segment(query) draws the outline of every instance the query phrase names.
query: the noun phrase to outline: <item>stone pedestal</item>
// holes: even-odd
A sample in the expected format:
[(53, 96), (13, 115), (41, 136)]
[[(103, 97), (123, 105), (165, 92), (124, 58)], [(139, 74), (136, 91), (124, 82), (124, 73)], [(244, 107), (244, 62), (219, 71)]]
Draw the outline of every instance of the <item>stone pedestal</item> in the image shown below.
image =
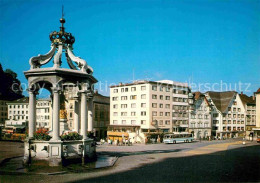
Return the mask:
[(85, 140), (81, 140), (63, 141), (57, 140), (43, 141), (29, 140), (25, 142), (24, 147), (24, 163), (27, 164), (33, 164), (38, 161), (46, 161), (49, 166), (61, 166), (65, 163), (70, 160), (77, 160), (82, 161), (82, 165), (86, 162), (92, 161), (96, 159), (96, 148), (93, 139), (87, 139)]
[(61, 141), (50, 141), (49, 144), (49, 156), (48, 160), (49, 162), (49, 166), (61, 166), (62, 164), (63, 151), (62, 150), (63, 142)]

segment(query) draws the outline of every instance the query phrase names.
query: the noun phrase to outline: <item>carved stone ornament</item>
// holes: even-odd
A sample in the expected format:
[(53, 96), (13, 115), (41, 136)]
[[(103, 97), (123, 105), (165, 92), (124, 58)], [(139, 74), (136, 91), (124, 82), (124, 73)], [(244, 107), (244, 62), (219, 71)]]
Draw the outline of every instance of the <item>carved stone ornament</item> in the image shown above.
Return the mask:
[(66, 59), (70, 68), (74, 70), (79, 70), (85, 73), (92, 75), (93, 73), (93, 68), (88, 65), (86, 61), (81, 58), (74, 55), (72, 46), (75, 41), (75, 40), (74, 36), (70, 33), (65, 32), (65, 29), (63, 25), (65, 23), (65, 19), (61, 17), (60, 22), (62, 25), (59, 32), (55, 31), (51, 32), (49, 36), (50, 39), (52, 43), (51, 45), (51, 49), (47, 54), (43, 55), (39, 55), (31, 58), (29, 62), (31, 67), (31, 69), (39, 69), (41, 66), (46, 64), (54, 57), (53, 61), (54, 63), (53, 67), (56, 68), (60, 68), (61, 64), (62, 64), (61, 60), (63, 51), (65, 53)]

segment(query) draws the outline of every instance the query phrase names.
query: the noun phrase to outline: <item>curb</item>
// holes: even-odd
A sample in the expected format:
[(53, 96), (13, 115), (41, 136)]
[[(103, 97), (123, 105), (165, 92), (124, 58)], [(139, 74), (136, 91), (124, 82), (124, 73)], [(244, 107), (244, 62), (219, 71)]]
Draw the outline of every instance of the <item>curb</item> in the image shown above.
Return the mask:
[[(49, 173), (42, 173), (26, 172), (22, 172), (10, 171), (6, 171), (0, 170), (0, 174), (3, 175), (3, 174), (18, 175), (59, 175), (69, 173), (71, 172), (66, 171), (55, 172)], [(97, 170), (105, 168), (113, 167), (117, 161), (119, 157), (117, 157), (116, 155), (115, 160), (112, 165), (105, 167), (96, 168), (90, 169), (90, 171)], [(17, 156), (15, 157), (7, 158), (1, 161), (0, 163), (0, 167), (5, 163), (14, 158), (24, 157), (22, 156)], [(73, 172), (71, 173), (75, 174), (75, 172)]]

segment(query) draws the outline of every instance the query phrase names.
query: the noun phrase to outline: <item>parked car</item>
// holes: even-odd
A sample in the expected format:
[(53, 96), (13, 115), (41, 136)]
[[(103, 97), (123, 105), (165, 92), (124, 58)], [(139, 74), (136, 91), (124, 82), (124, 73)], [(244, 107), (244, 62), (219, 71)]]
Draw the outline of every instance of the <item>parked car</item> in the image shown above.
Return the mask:
[(260, 138), (257, 138), (256, 142), (257, 140), (257, 143), (260, 143)]

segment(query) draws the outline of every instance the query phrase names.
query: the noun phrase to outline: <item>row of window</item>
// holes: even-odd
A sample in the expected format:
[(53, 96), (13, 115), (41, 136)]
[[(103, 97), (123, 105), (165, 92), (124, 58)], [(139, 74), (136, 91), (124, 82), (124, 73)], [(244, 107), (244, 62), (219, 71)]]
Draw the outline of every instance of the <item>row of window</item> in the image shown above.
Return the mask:
[(197, 114), (191, 114), (191, 119), (196, 119), (196, 115), (198, 118), (199, 119), (209, 119), (209, 115), (205, 114), (206, 115), (199, 114), (195, 115)]
[(10, 110), (12, 108), (19, 108), (17, 109), (22, 108), (28, 108), (28, 105), (9, 105)]
[[(130, 124), (135, 125), (136, 124), (136, 120), (132, 120), (131, 119)], [(145, 125), (146, 124), (146, 120), (141, 120), (141, 125)], [(121, 124), (128, 124), (126, 120), (121, 120)], [(113, 124), (119, 124), (118, 120), (113, 120)]]
[(196, 106), (196, 109), (199, 111), (204, 111), (202, 110), (207, 111), (208, 107), (206, 106), (204, 106), (204, 107), (200, 105), (201, 106)]
[(46, 109), (36, 109), (36, 112), (39, 113), (49, 113), (49, 108), (44, 108)]
[[(239, 121), (235, 120), (231, 121), (232, 120), (223, 120), (223, 124), (231, 124), (231, 122), (234, 124), (244, 124), (244, 120), (240, 120), (242, 121), (238, 120)], [(219, 120), (213, 120), (213, 124), (219, 124)]]
[[(187, 103), (188, 101), (188, 99), (187, 98), (173, 97), (173, 101), (176, 102), (183, 102)], [(159, 95), (159, 99), (162, 100), (170, 100), (171, 97), (170, 96), (166, 96), (164, 97), (163, 95)], [(130, 95), (130, 100), (136, 100), (138, 99), (137, 95)], [(117, 101), (119, 100), (119, 98), (117, 95), (116, 97), (112, 97), (112, 101)], [(122, 100), (128, 100), (128, 96), (121, 96), (120, 100), (121, 99)], [(152, 99), (157, 99), (158, 95), (153, 94), (152, 97)], [(141, 99), (146, 99), (146, 94), (142, 94), (141, 97)]]
[(173, 125), (187, 125), (188, 124), (188, 120), (173, 120)]
[(7, 116), (7, 113), (5, 112), (1, 112), (1, 116)]
[(172, 115), (174, 117), (187, 117), (185, 118), (189, 117), (188, 113), (181, 113), (173, 112)]
[(46, 102), (41, 102), (37, 103), (37, 106), (49, 106), (50, 103)]
[[(123, 93), (124, 92), (128, 92), (129, 90), (129, 88), (132, 92), (136, 91), (136, 87), (123, 87), (125, 88), (121, 88), (121, 92)], [(144, 91), (146, 90), (146, 86), (141, 86), (141, 90)], [(114, 93), (118, 93), (119, 90), (118, 89), (114, 89), (113, 92)]]
[(50, 119), (49, 115), (41, 116), (37, 115), (36, 118), (36, 119), (41, 120), (46, 120)]
[(174, 105), (171, 107), (175, 110), (187, 110), (190, 108), (188, 106), (180, 105)]
[[(166, 96), (164, 97), (163, 95), (159, 95), (159, 99), (162, 100), (166, 99), (164, 100), (170, 100), (170, 96)], [(154, 94), (152, 94), (152, 99), (157, 99), (158, 95)]]
[(170, 125), (170, 120), (164, 120), (166, 121), (162, 120), (154, 120), (153, 123), (155, 125)]
[[(156, 103), (152, 103), (152, 108), (157, 108), (158, 105), (160, 107), (158, 108), (163, 108), (163, 104), (159, 104), (159, 105)], [(166, 108), (170, 109), (170, 104), (165, 104), (165, 108)]]
[[(163, 91), (170, 92), (171, 90), (171, 88), (170, 87), (158, 86), (158, 87), (156, 86), (152, 86), (152, 90), (154, 91), (158, 91), (157, 90), (159, 87), (159, 91)], [(131, 91), (132, 92), (136, 91), (137, 87), (135, 86), (133, 87), (122, 87), (121, 90), (122, 94), (124, 92), (128, 92), (130, 89)], [(172, 92), (178, 94), (187, 94), (189, 93), (185, 90), (172, 89)], [(114, 90), (113, 88), (113, 93), (118, 93), (119, 91), (119, 89), (115, 88)], [(146, 90), (146, 86), (141, 86), (141, 91), (145, 91)]]
[(1, 107), (2, 112), (3, 110), (7, 110), (7, 107), (3, 106), (5, 107)]
[(204, 128), (202, 127), (206, 128), (209, 127), (209, 123), (204, 123), (200, 122), (196, 123), (195, 122), (191, 122), (190, 128)]
[[(232, 109), (233, 112), (238, 112), (236, 111), (241, 112), (241, 108), (239, 108), (233, 107), (233, 111)], [(228, 111), (231, 111), (231, 107), (228, 107)]]
[(48, 125), (48, 123), (36, 122), (36, 125), (40, 127), (44, 127)]
[[(170, 125), (170, 120), (154, 120), (153, 123), (155, 125)], [(130, 121), (125, 120), (121, 120), (121, 124), (129, 124), (133, 125), (137, 124), (136, 122), (138, 121), (134, 120), (130, 120)], [(146, 124), (146, 120), (141, 120), (141, 125), (145, 125)], [(119, 124), (119, 121), (117, 120), (113, 120), (113, 124)]]
[[(240, 118), (244, 118), (244, 114), (233, 114), (233, 119), (234, 118), (238, 118), (236, 117)], [(229, 118), (231, 118), (232, 116), (231, 114), (225, 115), (227, 114), (223, 114), (223, 118), (225, 118), (227, 116)], [(217, 117), (220, 115), (218, 113), (214, 113), (213, 116), (213, 117)]]
[(176, 102), (183, 102), (187, 103), (188, 101), (188, 99), (187, 98), (173, 97), (173, 101)]
[[(158, 86), (159, 87), (156, 86), (152, 86), (152, 90), (155, 91), (157, 91), (158, 87), (159, 89), (159, 91), (163, 91), (170, 92), (171, 90), (171, 88), (170, 87)], [(172, 93), (179, 94), (188, 94), (188, 91), (184, 90), (174, 89), (172, 89)]]
[[(27, 115), (28, 113), (28, 111), (21, 111), (17, 111), (17, 114), (25, 114), (25, 112), (26, 112)], [(12, 114), (12, 111), (9, 111), (9, 114)], [(16, 111), (13, 111), (13, 114), (16, 114)]]
[(28, 116), (9, 116), (9, 119), (18, 120), (20, 120), (23, 119), (21, 120), (26, 119), (28, 120)]
[[(173, 105), (172, 108), (176, 110), (178, 109), (181, 110), (188, 110), (188, 106), (177, 106)], [(152, 103), (152, 108), (158, 108), (159, 105), (159, 108), (163, 108), (164, 106), (163, 104)], [(146, 108), (147, 107), (146, 103), (141, 103), (140, 107), (142, 108)], [(121, 104), (121, 108), (127, 108), (128, 106), (128, 104)], [(166, 109), (170, 109), (170, 104), (165, 104), (165, 107)], [(132, 103), (131, 106), (131, 108), (136, 108), (136, 103)], [(113, 107), (113, 109), (117, 109), (118, 108), (118, 104), (114, 104)]]
[[(233, 131), (244, 131), (244, 127), (233, 127)], [(223, 127), (223, 131), (231, 131), (231, 127), (230, 126), (228, 127)]]

